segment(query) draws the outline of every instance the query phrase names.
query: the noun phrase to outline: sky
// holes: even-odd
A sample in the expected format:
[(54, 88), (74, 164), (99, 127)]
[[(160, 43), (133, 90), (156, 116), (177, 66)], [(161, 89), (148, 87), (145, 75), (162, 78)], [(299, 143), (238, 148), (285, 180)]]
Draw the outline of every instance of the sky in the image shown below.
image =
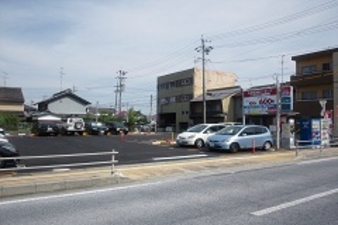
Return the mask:
[(278, 76), (279, 81), (288, 81), (295, 72), (295, 65), (291, 58), (297, 55), (338, 47), (338, 0), (286, 0), (282, 1), (270, 0), (165, 0), (161, 1), (151, 0), (18, 0), (12, 1), (0, 0), (0, 85), (8, 87), (21, 87), (23, 92), (26, 104), (31, 105), (68, 88), (74, 90), (75, 94), (91, 102), (94, 106), (115, 107), (115, 93), (119, 71), (125, 71), (124, 90), (121, 95), (122, 109), (133, 108), (147, 114), (156, 112), (156, 97), (157, 77), (163, 75), (195, 67), (202, 68), (201, 53), (195, 50), (201, 45), (201, 38), (205, 40), (206, 45), (213, 48), (206, 57), (205, 69), (235, 73), (237, 77), (237, 85), (247, 88), (254, 86), (275, 83)]

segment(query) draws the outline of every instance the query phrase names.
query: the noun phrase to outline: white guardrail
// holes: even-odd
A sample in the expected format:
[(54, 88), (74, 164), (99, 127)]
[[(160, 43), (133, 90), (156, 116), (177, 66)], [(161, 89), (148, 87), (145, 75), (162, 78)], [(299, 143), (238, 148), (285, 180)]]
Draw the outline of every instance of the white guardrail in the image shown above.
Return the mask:
[(318, 149), (321, 151), (323, 150), (321, 149), (332, 147), (338, 147), (338, 138), (331, 138), (329, 142), (327, 143), (323, 143), (321, 140), (320, 144), (316, 144), (317, 140), (295, 140), (296, 157), (297, 155), (298, 157), (299, 150), (304, 149)]
[(111, 173), (112, 175), (115, 171), (115, 164), (119, 161), (115, 160), (115, 156), (119, 153), (113, 149), (112, 151), (102, 152), (92, 153), (88, 153), (66, 154), (58, 154), (39, 156), (30, 156), (8, 157), (0, 157), (0, 160), (22, 160), (39, 159), (58, 158), (81, 157), (98, 156), (107, 155), (111, 155), (111, 160), (107, 161), (99, 161), (83, 163), (58, 164), (50, 165), (39, 166), (25, 167), (18, 167), (0, 168), (0, 172), (5, 171), (29, 170), (48, 169), (64, 168), (80, 166), (85, 166), (106, 165), (111, 165)]

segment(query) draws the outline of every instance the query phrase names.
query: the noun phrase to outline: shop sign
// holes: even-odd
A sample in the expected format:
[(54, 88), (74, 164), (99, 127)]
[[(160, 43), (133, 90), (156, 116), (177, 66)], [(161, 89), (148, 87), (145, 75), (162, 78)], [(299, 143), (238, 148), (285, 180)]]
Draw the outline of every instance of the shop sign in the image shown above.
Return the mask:
[[(276, 114), (277, 110), (277, 88), (273, 87), (274, 88), (267, 88), (259, 89), (244, 91), (243, 94), (243, 113), (246, 115), (259, 115)], [(281, 96), (280, 103), (281, 107), (281, 112), (288, 112), (293, 110), (293, 91), (291, 86), (284, 86), (281, 90)]]

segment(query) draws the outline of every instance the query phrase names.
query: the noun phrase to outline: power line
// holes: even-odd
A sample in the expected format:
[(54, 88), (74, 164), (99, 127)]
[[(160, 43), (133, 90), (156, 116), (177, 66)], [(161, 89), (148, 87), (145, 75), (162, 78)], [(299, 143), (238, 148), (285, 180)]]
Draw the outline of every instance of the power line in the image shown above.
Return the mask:
[(301, 30), (283, 34), (278, 35), (274, 36), (265, 37), (263, 38), (246, 41), (232, 43), (221, 45), (215, 46), (215, 48), (234, 47), (242, 47), (251, 45), (255, 45), (265, 43), (270, 43), (280, 41), (284, 41), (284, 40), (302, 36), (314, 34), (332, 30), (338, 28), (338, 20), (333, 20), (335, 21), (331, 21), (324, 24), (314, 26)]
[(185, 54), (186, 51), (191, 51), (192, 47), (196, 45), (197, 41), (198, 40), (196, 40), (191, 43), (167, 55), (149, 62), (144, 64), (145, 65), (140, 65), (140, 66), (129, 69), (129, 72), (137, 72), (145, 69), (149, 69), (149, 68), (158, 66), (159, 64), (167, 61), (174, 57), (181, 56), (179, 55)]
[(249, 27), (236, 30), (225, 33), (224, 34), (214, 35), (210, 37), (209, 38), (213, 40), (218, 39), (226, 38), (235, 36), (240, 35), (251, 33), (256, 31), (260, 31), (267, 28), (273, 27), (294, 21), (317, 13), (323, 12), (323, 11), (332, 9), (338, 6), (338, 2), (335, 0), (331, 0), (327, 2), (316, 6), (311, 8), (308, 8), (299, 12), (282, 17), (275, 20), (270, 21), (260, 24)]

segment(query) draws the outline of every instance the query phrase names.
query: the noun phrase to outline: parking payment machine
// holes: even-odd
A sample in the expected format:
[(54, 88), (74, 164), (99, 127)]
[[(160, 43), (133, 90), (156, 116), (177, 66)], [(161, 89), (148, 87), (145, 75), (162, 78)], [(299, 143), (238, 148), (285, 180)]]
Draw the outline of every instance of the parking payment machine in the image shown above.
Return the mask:
[(282, 124), (282, 136), (281, 134), (282, 140), (282, 145), (283, 147), (292, 149), (295, 148), (295, 119), (293, 118), (289, 118), (287, 121)]

